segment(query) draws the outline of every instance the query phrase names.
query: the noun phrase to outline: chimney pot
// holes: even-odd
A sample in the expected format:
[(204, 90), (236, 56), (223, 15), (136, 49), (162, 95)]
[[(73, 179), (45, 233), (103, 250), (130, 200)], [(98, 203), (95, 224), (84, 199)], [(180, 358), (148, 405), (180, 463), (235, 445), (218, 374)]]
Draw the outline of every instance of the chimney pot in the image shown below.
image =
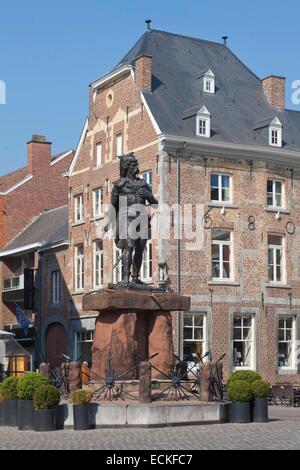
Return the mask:
[(32, 142), (45, 143), (46, 141), (46, 137), (43, 135), (32, 135)]

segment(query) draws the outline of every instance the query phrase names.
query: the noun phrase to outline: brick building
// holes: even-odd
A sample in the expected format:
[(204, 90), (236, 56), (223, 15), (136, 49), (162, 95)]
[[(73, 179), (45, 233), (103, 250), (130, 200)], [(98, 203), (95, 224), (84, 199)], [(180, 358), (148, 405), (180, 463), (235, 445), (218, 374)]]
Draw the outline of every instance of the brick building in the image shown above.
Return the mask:
[[(74, 154), (72, 150), (53, 156), (51, 152), (51, 143), (47, 142), (44, 136), (33, 136), (32, 140), (27, 144), (28, 152), (28, 159), (27, 166), (7, 175), (0, 177), (0, 246), (3, 250), (8, 243), (15, 239), (45, 210), (53, 209), (68, 203), (68, 179), (65, 174), (68, 170)], [(24, 282), (30, 284), (31, 269), (35, 270), (34, 256), (29, 255), (31, 247), (26, 247), (24, 257), (8, 259), (0, 263), (0, 274), (2, 289), (2, 296), (0, 304), (0, 328), (8, 328), (17, 329), (15, 306), (16, 301), (22, 306), (24, 302)], [(34, 309), (30, 308), (28, 313), (33, 314)], [(39, 243), (43, 244), (44, 240), (40, 239)], [(29, 278), (24, 277), (25, 271)]]
[[(112, 241), (102, 236), (106, 220), (104, 206), (109, 202), (112, 185), (119, 177), (118, 155), (132, 151), (137, 155), (144, 178), (150, 183), (160, 202), (172, 207), (169, 216), (171, 239), (158, 238), (149, 243), (144, 258), (142, 277), (144, 281), (155, 283), (170, 279), (173, 290), (191, 296), (192, 306), (190, 313), (174, 313), (174, 341), (177, 352), (188, 361), (196, 352), (203, 354), (210, 349), (215, 360), (225, 352), (225, 374), (234, 369), (258, 369), (270, 381), (298, 381), (300, 377), (297, 345), (300, 338), (300, 202), (300, 113), (285, 109), (285, 82), (283, 77), (271, 76), (261, 80), (238, 59), (226, 45), (149, 29), (115, 68), (90, 86), (89, 112), (69, 174), (69, 249), (56, 260), (48, 256), (48, 262), (59, 266), (67, 294), (62, 306), (47, 316), (41, 343), (47, 351), (47, 330), (62, 338), (60, 349), (90, 362), (90, 349), (95, 322), (95, 312), (82, 312), (82, 296), (120, 278), (120, 267), (113, 268), (118, 255)], [(178, 221), (182, 219), (181, 210), (188, 204), (201, 208), (202, 216), (192, 220), (193, 229), (201, 229), (203, 244), (192, 249), (185, 233), (181, 238)]]
[[(179, 240), (173, 234), (170, 240), (152, 240), (145, 255), (142, 278), (154, 283), (169, 276), (173, 289), (191, 297), (192, 307), (190, 314), (174, 314), (174, 338), (177, 352), (188, 360), (196, 352), (204, 353), (210, 349), (215, 360), (226, 351), (225, 373), (238, 368), (257, 368), (270, 381), (299, 380), (297, 344), (300, 333), (300, 273), (299, 269), (300, 197), (300, 113), (285, 109), (285, 78), (272, 76), (262, 80), (249, 70), (225, 45), (155, 30), (146, 32), (129, 52), (111, 72), (90, 85), (89, 114), (69, 173), (70, 191), (70, 270), (65, 276), (74, 304), (74, 326), (69, 330), (90, 342), (95, 320), (95, 314), (81, 311), (82, 295), (118, 279), (119, 269), (113, 267), (117, 254), (112, 241), (103, 238), (104, 215), (103, 204), (108, 203), (110, 190), (118, 177), (118, 154), (134, 151), (139, 159), (141, 170), (161, 202), (175, 207), (171, 214), (171, 226), (175, 226), (180, 215), (175, 205), (202, 205), (205, 216), (202, 220), (204, 236), (203, 248), (189, 251), (185, 237)], [(74, 351), (74, 337), (69, 339)]]
[[(58, 353), (68, 353), (64, 332), (55, 322), (56, 315), (65, 315), (69, 309), (69, 294), (61, 276), (66, 266), (67, 250), (69, 245), (68, 238), (68, 205), (43, 212), (38, 216), (10, 243), (0, 252), (0, 258), (2, 266), (3, 278), (2, 302), (4, 307), (4, 327), (6, 331), (13, 332), (18, 340), (31, 354), (32, 364), (40, 362), (40, 352), (44, 355), (49, 362), (56, 362)], [(16, 321), (16, 303), (32, 322), (26, 335)], [(51, 323), (49, 329), (47, 323)]]

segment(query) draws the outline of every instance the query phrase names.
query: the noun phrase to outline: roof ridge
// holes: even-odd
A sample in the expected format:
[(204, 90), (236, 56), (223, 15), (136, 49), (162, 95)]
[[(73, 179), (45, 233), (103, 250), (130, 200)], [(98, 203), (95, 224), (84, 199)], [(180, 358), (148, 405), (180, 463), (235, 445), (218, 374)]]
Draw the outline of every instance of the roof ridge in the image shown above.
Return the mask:
[(5, 178), (10, 176), (20, 171), (24, 170), (28, 168), (29, 167), (26, 166), (22, 167), (10, 172), (3, 175), (0, 175), (0, 181), (1, 179), (1, 178)]
[(145, 33), (157, 32), (170, 35), (184, 38), (188, 39), (192, 39), (196, 41), (209, 43), (224, 47), (224, 48), (228, 48), (228, 46), (226, 46), (220, 42), (199, 38), (192, 36), (177, 33), (173, 33), (173, 32), (156, 29), (153, 29), (149, 30)]
[(46, 213), (48, 214), (48, 213), (53, 211), (62, 209), (68, 207), (68, 204), (65, 204), (65, 205), (54, 208), (48, 209), (44, 209), (44, 211), (39, 215), (42, 215)]

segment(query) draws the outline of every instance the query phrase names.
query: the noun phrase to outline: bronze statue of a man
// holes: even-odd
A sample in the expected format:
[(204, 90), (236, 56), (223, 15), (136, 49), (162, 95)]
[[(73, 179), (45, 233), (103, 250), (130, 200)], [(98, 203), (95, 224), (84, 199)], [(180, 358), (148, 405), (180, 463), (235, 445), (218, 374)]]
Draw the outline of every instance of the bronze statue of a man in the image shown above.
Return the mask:
[(152, 188), (147, 184), (145, 180), (139, 177), (140, 172), (139, 170), (138, 161), (133, 153), (119, 157), (120, 161), (120, 179), (114, 183), (111, 198), (111, 204), (115, 211), (116, 217), (116, 221), (115, 242), (117, 247), (122, 250), (122, 283), (129, 284), (131, 275), (133, 284), (143, 284), (139, 279), (144, 250), (148, 239), (151, 238), (150, 223), (150, 217), (146, 208), (146, 204), (153, 205), (159, 204), (152, 192)]

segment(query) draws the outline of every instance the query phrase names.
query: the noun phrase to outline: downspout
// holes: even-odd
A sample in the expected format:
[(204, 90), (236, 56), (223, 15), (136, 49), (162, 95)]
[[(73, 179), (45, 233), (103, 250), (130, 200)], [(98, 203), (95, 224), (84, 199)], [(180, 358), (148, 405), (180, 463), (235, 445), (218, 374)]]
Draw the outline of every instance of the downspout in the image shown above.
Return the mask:
[[(177, 234), (176, 253), (176, 289), (178, 294), (182, 293), (181, 292), (181, 243), (181, 183), (181, 163), (179, 154), (177, 154), (176, 159), (176, 193), (177, 215)], [(178, 329), (177, 340), (177, 352), (179, 356), (181, 356), (182, 350), (181, 346), (182, 332), (182, 317), (181, 312), (177, 311), (177, 325)]]

